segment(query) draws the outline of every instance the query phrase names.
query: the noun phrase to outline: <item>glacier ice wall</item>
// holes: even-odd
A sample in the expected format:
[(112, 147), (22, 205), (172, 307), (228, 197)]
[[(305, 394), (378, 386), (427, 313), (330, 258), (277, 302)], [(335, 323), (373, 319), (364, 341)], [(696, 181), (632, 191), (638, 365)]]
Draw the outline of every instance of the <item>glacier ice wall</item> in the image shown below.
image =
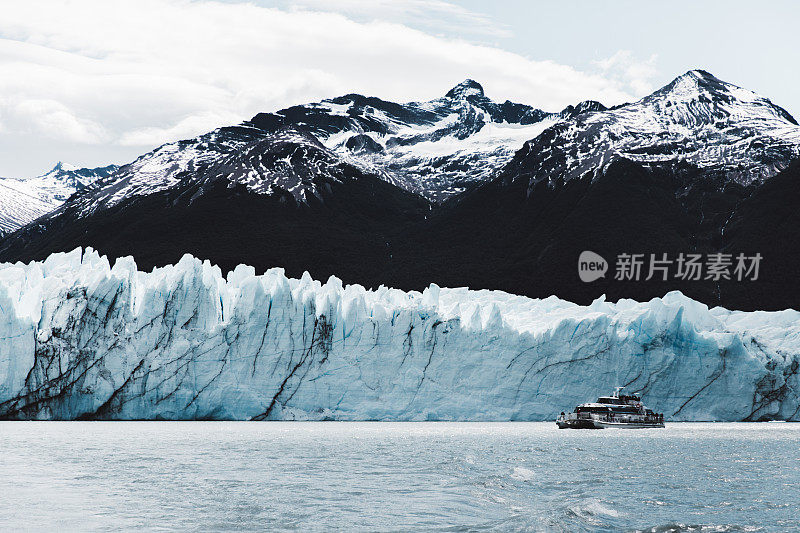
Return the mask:
[(186, 255), (177, 265), (140, 273), (131, 257), (110, 262), (91, 250), (52, 255), (42, 263), (0, 265), (0, 419), (239, 419), (446, 420), (545, 420), (621, 385), (642, 394), (647, 405), (675, 420), (799, 419), (800, 313), (795, 311), (743, 313), (707, 307), (676, 292), (645, 303), (625, 300), (580, 306), (553, 297), (536, 300), (500, 292), (430, 287), (422, 293), (346, 286), (334, 277), (322, 284), (309, 278), (288, 279), (279, 268), (257, 277), (252, 268), (241, 266), (224, 277), (218, 268)]

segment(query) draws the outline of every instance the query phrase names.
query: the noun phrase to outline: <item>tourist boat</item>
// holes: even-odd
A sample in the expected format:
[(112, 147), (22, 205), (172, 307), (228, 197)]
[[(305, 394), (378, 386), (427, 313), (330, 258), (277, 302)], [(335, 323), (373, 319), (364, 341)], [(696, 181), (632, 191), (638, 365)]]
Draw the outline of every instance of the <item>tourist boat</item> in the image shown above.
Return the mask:
[(616, 427), (621, 428), (664, 428), (663, 414), (655, 413), (643, 405), (639, 396), (622, 394), (623, 387), (617, 387), (613, 395), (599, 397), (597, 402), (580, 404), (574, 412), (565, 414), (563, 411), (555, 421), (560, 429), (599, 429)]

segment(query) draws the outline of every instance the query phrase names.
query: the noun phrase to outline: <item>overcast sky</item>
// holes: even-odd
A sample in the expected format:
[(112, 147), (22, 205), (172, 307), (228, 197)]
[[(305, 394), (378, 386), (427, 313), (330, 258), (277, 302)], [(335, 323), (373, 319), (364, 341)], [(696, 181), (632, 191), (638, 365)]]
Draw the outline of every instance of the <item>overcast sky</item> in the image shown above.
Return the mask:
[(555, 111), (584, 99), (597, 99), (608, 105), (640, 98), (691, 68), (703, 68), (723, 79), (765, 95), (794, 115), (800, 115), (800, 71), (797, 64), (800, 42), (795, 25), (800, 16), (800, 5), (794, 1), (614, 2), (576, 1), (544, 2), (487, 2), (472, 0), (313, 0), (252, 2), (168, 0), (4, 0), (0, 17), (0, 176), (24, 177), (43, 173), (60, 160), (84, 167), (126, 162), (166, 141), (185, 138), (251, 117), (255, 113), (354, 92), (400, 101), (433, 99), (467, 77), (480, 81), (489, 97), (501, 101), (508, 99)]

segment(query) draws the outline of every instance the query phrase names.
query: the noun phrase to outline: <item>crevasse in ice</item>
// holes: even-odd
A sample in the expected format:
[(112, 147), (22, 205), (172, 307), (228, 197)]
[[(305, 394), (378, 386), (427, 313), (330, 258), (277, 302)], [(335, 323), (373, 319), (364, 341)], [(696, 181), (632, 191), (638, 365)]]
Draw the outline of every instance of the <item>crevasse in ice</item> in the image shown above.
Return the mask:
[(421, 293), (343, 284), (333, 276), (324, 285), (307, 275), (291, 280), (277, 267), (258, 277), (251, 267), (241, 266), (224, 277), (218, 268), (187, 255), (175, 265), (140, 273), (131, 257), (110, 262), (91, 250), (77, 250), (36, 263), (0, 265), (0, 417), (17, 419), (257, 419), (428, 420), (545, 420), (621, 385), (643, 395), (646, 404), (673, 420), (799, 419), (800, 313), (793, 311), (744, 313), (708, 307), (676, 292), (648, 302), (598, 300), (586, 307), (554, 298), (532, 299), (500, 292), (430, 287)]

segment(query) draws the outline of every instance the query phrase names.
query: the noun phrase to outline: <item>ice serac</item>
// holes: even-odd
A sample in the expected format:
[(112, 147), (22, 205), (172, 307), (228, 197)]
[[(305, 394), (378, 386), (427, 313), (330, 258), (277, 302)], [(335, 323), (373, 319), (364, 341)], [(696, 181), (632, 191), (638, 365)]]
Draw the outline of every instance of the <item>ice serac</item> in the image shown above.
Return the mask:
[(582, 307), (553, 297), (539, 300), (498, 292), (430, 287), (421, 293), (343, 285), (334, 277), (323, 284), (310, 278), (289, 279), (277, 268), (257, 277), (253, 269), (242, 265), (224, 277), (218, 268), (187, 255), (176, 265), (140, 273), (130, 257), (111, 262), (92, 251), (75, 250), (34, 264), (0, 264), (0, 417), (11, 419), (256, 419), (425, 420), (544, 420), (621, 384), (642, 395), (646, 403), (674, 420), (797, 420), (800, 409), (799, 366), (800, 313), (794, 311), (745, 313), (707, 307), (676, 293), (644, 303), (627, 300), (611, 303), (601, 299)]

